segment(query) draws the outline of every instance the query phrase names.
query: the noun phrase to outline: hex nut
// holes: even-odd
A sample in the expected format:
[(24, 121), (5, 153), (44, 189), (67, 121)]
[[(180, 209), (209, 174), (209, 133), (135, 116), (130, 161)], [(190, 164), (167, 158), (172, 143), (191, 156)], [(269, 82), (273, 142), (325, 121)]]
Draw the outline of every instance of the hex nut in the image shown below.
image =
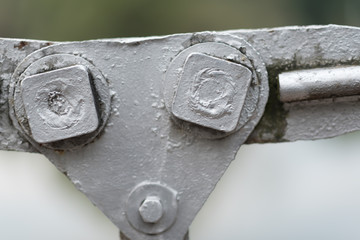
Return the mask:
[(252, 79), (252, 73), (247, 67), (223, 59), (217, 58), (201, 53), (193, 53), (188, 56), (185, 62), (183, 71), (172, 106), (172, 112), (177, 118), (219, 131), (230, 132), (236, 128), (249, 86)]
[(162, 204), (159, 198), (155, 196), (149, 196), (151, 197), (147, 197), (141, 205), (139, 209), (139, 213), (141, 216), (144, 222), (149, 223), (155, 223), (159, 221), (163, 215), (163, 209)]
[(21, 83), (22, 98), (32, 135), (33, 139), (39, 143), (48, 143), (80, 136), (93, 132), (99, 127), (99, 120), (91, 84), (87, 68), (81, 65), (77, 65), (34, 75), (25, 78)]
[(176, 191), (166, 185), (155, 182), (143, 182), (135, 187), (129, 196), (126, 208), (126, 217), (131, 226), (141, 232), (154, 235), (159, 234), (167, 230), (175, 223), (177, 215), (178, 205), (178, 195)]

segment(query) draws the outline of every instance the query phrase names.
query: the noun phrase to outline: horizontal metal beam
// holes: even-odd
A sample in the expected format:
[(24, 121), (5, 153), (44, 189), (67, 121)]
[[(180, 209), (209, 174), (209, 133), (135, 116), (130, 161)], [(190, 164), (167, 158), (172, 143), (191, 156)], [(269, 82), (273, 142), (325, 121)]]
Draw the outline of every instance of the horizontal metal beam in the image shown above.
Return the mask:
[[(296, 98), (289, 102), (285, 99), (280, 100), (279, 76), (286, 76), (283, 72), (313, 69), (320, 69), (329, 67), (333, 69), (346, 66), (360, 66), (360, 28), (331, 25), (328, 26), (291, 27), (268, 29), (223, 31), (227, 33), (245, 39), (257, 50), (265, 64), (269, 75), (270, 95), (264, 115), (254, 132), (248, 139), (247, 143), (259, 143), (317, 139), (337, 136), (346, 133), (359, 130), (360, 105), (357, 96), (338, 97), (334, 98), (333, 95), (352, 95), (357, 93), (353, 88), (349, 89), (347, 84), (343, 85), (338, 93), (339, 87), (328, 90), (318, 99), (312, 99)], [(56, 43), (41, 41), (13, 39), (0, 39), (0, 82), (1, 86), (0, 99), (0, 149), (33, 152), (37, 152), (28, 142), (13, 126), (9, 119), (8, 98), (8, 90), (11, 76), (18, 64), (28, 55), (37, 50)], [(185, 38), (191, 34), (181, 34), (172, 36), (158, 37), (115, 39), (98, 40), (99, 42), (120, 43), (124, 46), (135, 46), (140, 43), (152, 42), (161, 45), (165, 48), (179, 44), (179, 39)], [(311, 89), (317, 88), (315, 81), (310, 77), (306, 83), (312, 85)], [(353, 72), (344, 71), (342, 77), (348, 79)], [(140, 60), (143, 56), (134, 56), (134, 61)], [(337, 80), (341, 73), (336, 73)], [(101, 56), (101, 49), (96, 49), (99, 53)]]

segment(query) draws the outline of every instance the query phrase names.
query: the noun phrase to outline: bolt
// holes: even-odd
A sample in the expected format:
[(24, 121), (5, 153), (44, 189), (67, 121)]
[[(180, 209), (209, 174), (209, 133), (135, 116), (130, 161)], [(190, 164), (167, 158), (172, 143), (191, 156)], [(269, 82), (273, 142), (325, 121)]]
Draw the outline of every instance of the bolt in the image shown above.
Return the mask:
[(187, 58), (184, 64), (183, 72), (172, 105), (172, 112), (177, 118), (216, 130), (228, 133), (234, 131), (237, 126), (245, 100), (252, 78), (252, 73), (249, 68), (241, 64), (218, 57), (214, 57), (201, 53), (191, 53)]
[(165, 185), (158, 183), (152, 183), (146, 181), (136, 186), (130, 194), (127, 203), (126, 216), (131, 226), (143, 233), (153, 235), (162, 233), (171, 227), (177, 218), (178, 202), (178, 195), (176, 191)]
[(163, 214), (163, 207), (161, 202), (159, 198), (154, 196), (149, 196), (151, 197), (148, 197), (144, 200), (139, 208), (139, 213), (141, 217), (145, 223), (150, 223), (154, 224), (156, 223), (162, 218)]
[(21, 83), (22, 99), (31, 131), (32, 137), (37, 143), (49, 143), (80, 136), (93, 132), (99, 127), (99, 120), (88, 71), (86, 67), (79, 65), (68, 67), (33, 75), (25, 78)]

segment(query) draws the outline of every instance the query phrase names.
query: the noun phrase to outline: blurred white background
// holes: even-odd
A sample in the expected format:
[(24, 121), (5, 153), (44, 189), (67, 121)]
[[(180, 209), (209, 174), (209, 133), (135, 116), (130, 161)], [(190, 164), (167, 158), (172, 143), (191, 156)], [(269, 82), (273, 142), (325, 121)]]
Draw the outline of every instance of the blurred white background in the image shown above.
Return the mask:
[[(276, 144), (252, 145), (242, 146), (236, 158), (191, 226), (190, 233), (191, 240), (305, 240), (353, 240), (360, 239), (360, 135), (357, 133), (326, 140)], [(71, 184), (50, 162), (41, 155), (10, 152), (0, 152), (0, 240), (41, 240), (45, 239), (60, 240), (119, 240), (117, 228), (79, 192)]]

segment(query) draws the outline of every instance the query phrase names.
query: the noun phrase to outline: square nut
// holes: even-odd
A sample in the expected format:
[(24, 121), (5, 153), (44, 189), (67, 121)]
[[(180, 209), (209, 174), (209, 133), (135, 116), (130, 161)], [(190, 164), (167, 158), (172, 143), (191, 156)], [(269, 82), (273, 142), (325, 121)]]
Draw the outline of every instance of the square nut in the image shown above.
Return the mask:
[(22, 98), (24, 103), (24, 106), (33, 138), (37, 143), (48, 143), (79, 136), (93, 132), (99, 127), (99, 120), (89, 75), (86, 67), (78, 65), (69, 67), (30, 76), (25, 78), (21, 83)]
[(178, 85), (177, 91), (172, 104), (172, 112), (177, 118), (206, 127), (225, 132), (231, 132), (236, 128), (245, 99), (252, 77), (252, 72), (245, 66), (222, 59), (199, 53), (193, 53), (187, 57), (184, 65), (184, 69)]

